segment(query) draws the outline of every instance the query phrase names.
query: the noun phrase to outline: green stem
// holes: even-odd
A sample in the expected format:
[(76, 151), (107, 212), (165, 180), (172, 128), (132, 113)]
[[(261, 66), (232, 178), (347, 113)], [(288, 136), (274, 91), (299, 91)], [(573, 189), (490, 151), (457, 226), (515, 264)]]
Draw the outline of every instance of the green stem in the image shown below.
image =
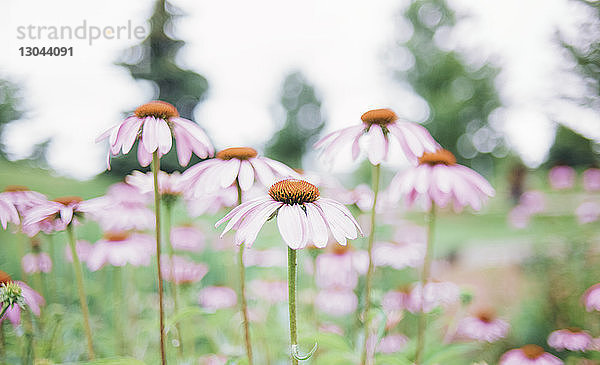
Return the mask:
[(296, 288), (297, 268), (296, 251), (288, 246), (288, 288), (289, 314), (290, 336), (292, 350), (291, 359), (291, 365), (298, 365), (298, 360), (295, 359), (293, 355), (294, 350), (297, 346), (297, 335), (296, 312)]
[(418, 332), (417, 345), (415, 359), (415, 365), (421, 365), (425, 348), (425, 335), (427, 323), (426, 322), (426, 314), (424, 311), (425, 299), (424, 301), (425, 293), (425, 287), (429, 279), (432, 259), (433, 259), (433, 237), (436, 213), (435, 205), (433, 201), (429, 215), (428, 234), (427, 241), (426, 254), (424, 259), (421, 280), (421, 308), (418, 319)]
[(90, 361), (95, 358), (92, 339), (92, 335), (89, 318), (89, 313), (83, 281), (83, 273), (81, 263), (78, 256), (76, 248), (76, 241), (74, 229), (70, 223), (67, 227), (67, 231), (69, 238), (69, 242), (71, 250), (74, 270), (77, 282), (79, 299), (84, 321), (84, 328), (87, 340), (88, 354)]
[[(243, 243), (239, 246), (238, 259), (239, 272), (240, 292), (240, 305), (243, 318), (243, 322), (245, 342), (247, 356), (249, 365), (253, 365), (253, 355), (250, 335), (249, 324), (249, 318), (247, 306), (247, 302), (245, 286), (245, 268), (243, 260), (244, 249), (245, 245)], [(236, 184), (238, 196), (238, 205), (242, 204), (243, 199), (242, 195), (242, 191), (238, 181), (236, 178)]]
[[(170, 237), (171, 233), (172, 223), (172, 202), (166, 202), (165, 205), (166, 210), (165, 219), (165, 234), (167, 241), (167, 247), (169, 255), (171, 274), (172, 281), (170, 286), (173, 299), (174, 307), (174, 312), (177, 313), (179, 312), (179, 306), (177, 285), (174, 279), (174, 266), (173, 261), (174, 251), (172, 246)], [(181, 331), (181, 325), (178, 321), (175, 325), (176, 331), (176, 338), (179, 344), (178, 349), (178, 353), (181, 361), (183, 357), (183, 335)]]
[(127, 352), (125, 329), (123, 325), (124, 321), (123, 314), (124, 305), (123, 304), (123, 298), (125, 298), (125, 294), (123, 291), (123, 278), (121, 267), (115, 266), (113, 271), (116, 296), (115, 297), (115, 308), (114, 312), (115, 330), (117, 333), (116, 339), (117, 341), (116, 346), (118, 355), (125, 355)]
[(161, 275), (161, 240), (160, 217), (160, 195), (158, 183), (158, 173), (160, 170), (160, 161), (157, 150), (153, 154), (152, 167), (154, 186), (156, 229), (156, 244), (157, 266), (158, 293), (159, 295), (159, 319), (160, 341), (161, 361), (162, 365), (166, 365), (166, 358), (164, 334), (164, 308), (163, 287), (163, 283)]
[(366, 365), (368, 360), (368, 348), (370, 329), (370, 314), (369, 314), (371, 302), (371, 291), (374, 268), (373, 258), (372, 254), (376, 224), (376, 208), (379, 190), (381, 164), (373, 165), (372, 186), (374, 192), (374, 196), (370, 219), (370, 231), (368, 241), (368, 253), (369, 263), (366, 277), (365, 292), (365, 306), (363, 316), (365, 324), (364, 326), (365, 330), (364, 343), (361, 360), (361, 365)]
[[(5, 304), (3, 310), (2, 308), (2, 312), (0, 312), (0, 321), (8, 309), (9, 308), (9, 304), (7, 304), (9, 303)], [(0, 322), (0, 323), (4, 323), (2, 322)]]
[[(3, 364), (5, 363), (6, 352), (5, 347), (6, 347), (6, 343), (4, 331), (4, 321), (0, 321), (0, 363)], [(1, 319), (3, 314), (1, 315), (0, 316)]]
[(34, 342), (33, 323), (32, 313), (27, 309), (21, 311), (21, 317), (23, 321), (25, 330), (24, 341), (25, 339), (25, 345), (23, 357), (24, 361), (23, 363), (29, 365), (33, 365), (35, 360)]

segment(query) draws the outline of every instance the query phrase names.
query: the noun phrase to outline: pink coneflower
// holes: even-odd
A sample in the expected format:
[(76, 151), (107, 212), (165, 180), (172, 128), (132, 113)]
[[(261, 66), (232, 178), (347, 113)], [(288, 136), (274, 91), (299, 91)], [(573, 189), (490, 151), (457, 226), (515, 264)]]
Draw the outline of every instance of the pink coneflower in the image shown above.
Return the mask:
[(316, 270), (315, 281), (318, 287), (322, 289), (353, 289), (357, 286), (359, 273), (355, 267), (354, 250), (351, 250), (349, 246), (339, 246), (335, 245), (331, 253), (324, 253), (317, 256), (316, 261)]
[(535, 214), (543, 212), (545, 208), (545, 198), (543, 192), (533, 190), (525, 192), (520, 196), (519, 201), (519, 206), (523, 207), (530, 214)]
[(92, 199), (97, 205), (98, 208), (89, 213), (90, 218), (98, 222), (103, 231), (117, 231), (144, 230), (154, 228), (155, 215), (147, 206), (149, 202), (148, 196), (141, 193), (136, 187), (123, 183), (116, 183), (111, 186), (105, 196)]
[(173, 249), (177, 250), (193, 252), (201, 252), (205, 245), (205, 235), (197, 228), (193, 226), (181, 226), (172, 228), (170, 236), (170, 242), (173, 248)]
[(285, 253), (280, 249), (274, 248), (263, 250), (246, 250), (243, 258), (245, 267), (254, 266), (266, 268), (267, 267), (285, 267), (286, 265)]
[(42, 252), (40, 253), (29, 253), (24, 256), (21, 261), (23, 271), (27, 274), (45, 273), (49, 273), (52, 269), (52, 261), (50, 257), (47, 253)]
[(180, 164), (185, 167), (191, 158), (192, 152), (201, 158), (206, 158), (214, 154), (214, 149), (207, 136), (204, 132), (196, 123), (180, 117), (178, 112), (174, 106), (166, 102), (160, 101), (153, 101), (137, 108), (132, 116), (130, 116), (120, 123), (112, 127), (98, 137), (96, 143), (108, 138), (110, 146), (107, 158), (107, 165), (110, 170), (110, 157), (118, 155), (120, 151), (124, 154), (129, 153), (136, 141), (140, 140), (137, 153), (140, 166), (148, 166), (152, 160), (152, 153), (157, 152), (159, 157), (169, 152), (172, 146), (172, 139), (175, 138), (178, 158)]
[(580, 224), (584, 224), (591, 223), (597, 221), (600, 217), (600, 204), (595, 202), (584, 202), (577, 207), (575, 213)]
[(572, 167), (568, 166), (556, 166), (549, 170), (548, 176), (550, 185), (553, 189), (560, 190), (572, 188), (575, 182), (576, 175), (575, 171)]
[(524, 229), (529, 225), (531, 218), (531, 214), (527, 208), (520, 205), (518, 205), (511, 209), (507, 217), (508, 221), (512, 227), (519, 229)]
[[(3, 271), (0, 271), (0, 286), (5, 285), (12, 282), (16, 284), (21, 288), (21, 292), (24, 302), (27, 306), (36, 316), (40, 316), (40, 306), (45, 305), (45, 301), (42, 296), (22, 281), (13, 281), (9, 275)], [(0, 326), (5, 318), (8, 318), (14, 327), (16, 327), (20, 324), (21, 318), (21, 307), (16, 303), (8, 308), (4, 316), (0, 320)], [(3, 308), (3, 303), (0, 303), (0, 308)]]
[(162, 260), (163, 264), (161, 267), (161, 272), (163, 279), (178, 284), (184, 284), (198, 282), (205, 276), (208, 271), (208, 267), (206, 265), (194, 262), (184, 257), (175, 255), (170, 258), (163, 254)]
[(424, 242), (409, 241), (405, 242), (376, 242), (373, 251), (373, 261), (376, 266), (388, 266), (393, 268), (399, 270), (409, 267), (413, 268), (422, 265), (425, 255), (426, 248)]
[(496, 317), (494, 311), (484, 310), (486, 311), (481, 311), (474, 316), (465, 317), (459, 322), (457, 330), (457, 336), (473, 340), (492, 343), (506, 336), (510, 327), (510, 325), (505, 321)]
[(589, 192), (593, 192), (600, 191), (600, 168), (589, 168), (583, 172), (583, 185), (585, 190)]
[(216, 154), (216, 158), (201, 162), (186, 170), (183, 176), (182, 185), (193, 197), (199, 197), (212, 192), (232, 186), (237, 182), (243, 193), (247, 191), (257, 182), (266, 187), (272, 185), (277, 179), (292, 177), (296, 178), (300, 176), (285, 164), (265, 157), (259, 157), (257, 151), (248, 147), (235, 147), (222, 150)]
[(237, 296), (236, 292), (232, 289), (228, 287), (220, 286), (211, 286), (202, 289), (199, 293), (198, 298), (199, 303), (202, 307), (213, 310), (236, 307), (237, 302)]
[(600, 283), (594, 285), (587, 289), (582, 298), (583, 301), (588, 312), (594, 311), (600, 311)]
[(504, 354), (502, 356), (498, 365), (559, 365), (563, 364), (563, 361), (556, 357), (544, 351), (542, 347), (530, 344), (517, 349), (510, 350)]
[(25, 211), (38, 203), (38, 202), (47, 200), (43, 194), (33, 191), (29, 190), (27, 187), (19, 185), (10, 185), (4, 188), (4, 192), (0, 193), (0, 197), (8, 198), (9, 201), (13, 203), (16, 208), (21, 216), (23, 215)]
[(384, 295), (381, 303), (383, 310), (387, 313), (404, 310), (407, 307), (410, 295), (410, 290), (407, 288), (399, 290), (393, 290), (389, 291)]
[(328, 323), (324, 323), (319, 326), (319, 332), (336, 334), (340, 336), (344, 336), (344, 330), (339, 326), (334, 324)]
[(353, 290), (342, 288), (340, 289), (327, 289), (319, 291), (315, 299), (315, 307), (320, 311), (331, 316), (339, 317), (353, 313), (356, 309), (358, 304), (358, 299)]
[(249, 283), (249, 288), (251, 295), (253, 299), (265, 301), (269, 303), (274, 304), (284, 302), (288, 299), (287, 287), (287, 283), (284, 281), (274, 281), (258, 280), (254, 280)]
[(409, 341), (408, 337), (404, 335), (400, 334), (394, 334), (383, 337), (380, 341), (377, 347), (377, 351), (384, 354), (391, 354), (399, 352), (403, 350)]
[(131, 234), (124, 232), (110, 232), (105, 234), (104, 238), (95, 243), (86, 261), (89, 269), (95, 272), (107, 264), (114, 266), (121, 267), (127, 264), (135, 266), (146, 266), (150, 265), (151, 257), (155, 252), (155, 242), (152, 236), (137, 233)]
[[(177, 171), (170, 174), (163, 171), (158, 171), (158, 190), (161, 196), (166, 196), (164, 195), (176, 197), (183, 195), (184, 191), (181, 185), (182, 175)], [(149, 194), (154, 192), (153, 172), (143, 173), (136, 170), (125, 178), (126, 183), (137, 188), (141, 194)]]
[(5, 193), (0, 193), (0, 222), (3, 228), (6, 229), (9, 222), (10, 223), (19, 224), (20, 222), (19, 213), (16, 208), (10, 196)]
[(548, 345), (559, 351), (567, 350), (572, 351), (586, 351), (592, 343), (593, 338), (588, 332), (577, 328), (569, 328), (553, 331), (548, 338)]
[(234, 209), (217, 223), (216, 227), (229, 220), (221, 236), (233, 228), (237, 230), (234, 242), (238, 245), (244, 243), (249, 247), (253, 244), (260, 229), (269, 218), (276, 215), (280, 234), (289, 247), (293, 249), (305, 248), (308, 243), (321, 248), (326, 246), (328, 239), (328, 231), (330, 231), (336, 241), (345, 246), (347, 239), (356, 239), (362, 232), (358, 224), (348, 209), (340, 203), (328, 198), (321, 198), (318, 188), (306, 181), (293, 179), (286, 179), (273, 184), (269, 190), (269, 195), (243, 203)]
[(419, 159), (419, 165), (397, 174), (391, 182), (388, 191), (392, 200), (396, 201), (403, 196), (409, 205), (413, 204), (417, 199), (421, 199), (426, 209), (430, 209), (432, 202), (443, 208), (451, 202), (456, 212), (469, 205), (475, 210), (480, 210), (484, 201), (489, 197), (494, 196), (495, 192), (491, 186), (484, 178), (474, 171), (464, 166), (457, 164), (454, 155), (446, 150), (440, 149), (433, 153), (426, 152)]
[(421, 284), (415, 285), (411, 291), (408, 300), (405, 304), (407, 309), (412, 313), (416, 313), (421, 312), (428, 313), (440, 306), (445, 307), (449, 306), (458, 302), (460, 298), (460, 289), (456, 284), (449, 282), (430, 282), (425, 285), (424, 295)]
[[(231, 186), (224, 189), (220, 189), (212, 193), (197, 198), (186, 196), (186, 205), (189, 216), (198, 217), (206, 214), (213, 215), (225, 208), (230, 208), (236, 206), (238, 203), (238, 194), (236, 186)], [(245, 194), (245, 198), (248, 198), (249, 194)]]
[[(414, 162), (425, 152), (434, 152), (438, 145), (425, 128), (415, 123), (400, 121), (394, 112), (389, 109), (377, 109), (368, 111), (361, 116), (362, 124), (342, 129), (331, 133), (325, 136), (313, 146), (317, 149), (322, 149), (321, 154), (326, 161), (332, 161), (342, 155), (346, 155), (350, 150), (353, 161), (358, 158), (361, 150), (367, 154), (369, 160), (373, 165), (377, 165), (387, 160), (390, 143), (398, 143), (409, 161)], [(360, 142), (365, 136), (368, 140), (368, 146), (363, 148)]]
[(24, 229), (29, 236), (37, 234), (45, 223), (51, 225), (54, 231), (61, 231), (66, 229), (68, 225), (73, 222), (77, 223), (77, 218), (88, 212), (92, 212), (97, 205), (97, 202), (85, 201), (79, 197), (69, 196), (47, 201), (42, 201), (29, 209), (25, 214), (23, 223)]
[[(83, 240), (77, 240), (76, 245), (76, 249), (77, 255), (82, 262), (87, 262), (88, 259), (93, 250), (93, 246), (90, 242)], [(65, 246), (65, 257), (68, 262), (72, 262), (73, 260), (71, 251), (69, 246)]]

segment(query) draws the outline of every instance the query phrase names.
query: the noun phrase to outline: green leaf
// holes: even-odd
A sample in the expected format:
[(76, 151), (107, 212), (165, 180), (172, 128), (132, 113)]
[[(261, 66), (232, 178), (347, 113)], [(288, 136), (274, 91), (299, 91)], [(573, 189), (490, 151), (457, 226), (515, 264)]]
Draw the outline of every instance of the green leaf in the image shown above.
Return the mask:
[(459, 358), (464, 358), (465, 354), (477, 348), (479, 346), (476, 344), (455, 344), (444, 347), (439, 350), (434, 354), (430, 356), (425, 360), (425, 364), (429, 365), (444, 364), (448, 360)]

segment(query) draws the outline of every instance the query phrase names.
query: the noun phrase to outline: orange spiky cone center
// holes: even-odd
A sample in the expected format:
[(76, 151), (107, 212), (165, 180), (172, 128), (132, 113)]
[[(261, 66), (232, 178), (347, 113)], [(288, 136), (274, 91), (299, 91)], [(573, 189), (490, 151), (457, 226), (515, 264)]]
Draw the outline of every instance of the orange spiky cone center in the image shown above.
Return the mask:
[(217, 153), (216, 158), (223, 160), (232, 160), (230, 159), (247, 160), (256, 157), (258, 154), (256, 150), (252, 148), (248, 147), (231, 147), (233, 148), (228, 148), (221, 151)]
[(269, 195), (275, 200), (289, 205), (309, 203), (316, 201), (321, 196), (317, 187), (303, 180), (291, 179), (286, 179), (278, 182), (272, 185), (269, 190)]
[(138, 118), (153, 117), (162, 119), (166, 120), (173, 117), (179, 117), (179, 114), (176, 108), (171, 104), (167, 102), (161, 101), (152, 101), (142, 105), (137, 108), (134, 113)]
[(440, 149), (435, 152), (429, 153), (431, 152), (425, 152), (419, 159), (419, 165), (425, 165), (423, 164), (433, 165), (431, 166), (441, 164), (449, 166), (456, 164), (456, 159), (454, 155), (449, 151), (444, 149)]
[(0, 284), (6, 284), (12, 281), (12, 279), (9, 274), (8, 274), (5, 272), (0, 270)]
[(123, 241), (130, 237), (130, 233), (123, 231), (121, 232), (106, 232), (104, 235), (104, 239), (108, 241), (115, 242)]
[(9, 185), (5, 187), (4, 192), (18, 192), (29, 191), (30, 189), (25, 186), (19, 185)]
[(60, 203), (66, 205), (74, 204), (82, 202), (84, 200), (80, 197), (74, 196), (67, 196), (63, 197), (57, 198), (52, 201)]
[(373, 109), (375, 110), (370, 110), (364, 113), (361, 117), (362, 122), (368, 126), (376, 124), (383, 126), (393, 123), (397, 120), (397, 115), (390, 109)]
[(537, 345), (529, 344), (522, 347), (521, 346), (521, 350), (526, 357), (530, 359), (536, 359), (540, 357), (544, 352), (544, 349)]

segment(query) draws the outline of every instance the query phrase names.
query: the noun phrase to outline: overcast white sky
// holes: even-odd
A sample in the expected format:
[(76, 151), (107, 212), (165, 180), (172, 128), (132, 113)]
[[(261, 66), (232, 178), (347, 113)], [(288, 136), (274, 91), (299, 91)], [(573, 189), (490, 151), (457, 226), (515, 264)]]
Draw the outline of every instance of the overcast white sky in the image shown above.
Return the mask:
[[(182, 67), (192, 69), (205, 76), (211, 85), (208, 99), (196, 109), (195, 118), (214, 139), (217, 148), (239, 145), (262, 146), (275, 130), (273, 112), (284, 75), (294, 69), (302, 70), (319, 91), (330, 130), (357, 123), (361, 114), (370, 108), (389, 107), (416, 122), (427, 117), (427, 109), (423, 102), (391, 79), (389, 67), (382, 61), (398, 34), (394, 21), (403, 0), (346, 1), (225, 0), (219, 1), (172, 0), (189, 15), (178, 22), (177, 37), (188, 42), (177, 58)], [(24, 89), (27, 114), (24, 120), (9, 125), (4, 141), (14, 158), (26, 157), (35, 143), (53, 137), (48, 157), (51, 165), (61, 173), (81, 178), (91, 177), (104, 169), (105, 144), (95, 145), (93, 141), (98, 134), (120, 120), (121, 113), (149, 100), (153, 96), (149, 84), (134, 82), (124, 69), (113, 66), (121, 51), (140, 40), (97, 40), (92, 46), (82, 40), (43, 41), (18, 39), (17, 27), (30, 25), (79, 27), (85, 19), (87, 24), (101, 27), (127, 25), (150, 27), (145, 21), (152, 12), (153, 2), (108, 0), (100, 2), (69, 0), (5, 0), (0, 7), (0, 42), (4, 50), (0, 56), (0, 76), (18, 82)], [(558, 26), (574, 38), (583, 17), (582, 9), (569, 0), (450, 0), (458, 14), (469, 15), (444, 42), (445, 47), (464, 50), (474, 64), (490, 59), (503, 68), (498, 85), (505, 108), (495, 114), (494, 124), (508, 134), (511, 143), (532, 166), (542, 160), (553, 137), (552, 119), (565, 121), (587, 135), (600, 140), (599, 115), (556, 101), (559, 94), (580, 94), (580, 86), (563, 72), (568, 67), (553, 40)], [(73, 46), (74, 57), (20, 57), (18, 48), (22, 46), (50, 46)]]

